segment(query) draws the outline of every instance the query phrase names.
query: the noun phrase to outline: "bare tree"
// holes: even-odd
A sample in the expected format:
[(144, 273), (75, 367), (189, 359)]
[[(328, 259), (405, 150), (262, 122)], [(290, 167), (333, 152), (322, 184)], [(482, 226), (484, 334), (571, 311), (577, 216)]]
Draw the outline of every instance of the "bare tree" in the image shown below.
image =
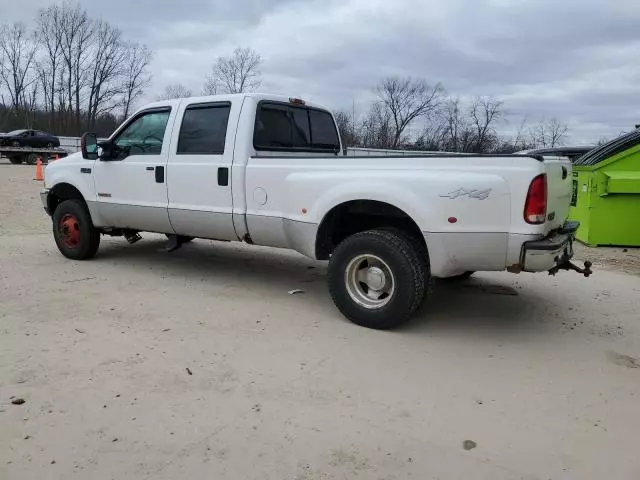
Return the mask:
[(439, 151), (444, 150), (445, 140), (446, 134), (447, 134), (445, 126), (439, 119), (436, 119), (428, 122), (414, 144), (414, 148), (417, 150), (432, 151)]
[(64, 67), (64, 89), (59, 98), (65, 100), (67, 112), (74, 114), (75, 126), (76, 131), (81, 131), (81, 95), (86, 79), (85, 71), (89, 62), (90, 51), (89, 47), (93, 36), (93, 23), (83, 8), (78, 4), (64, 2), (61, 7), (60, 12), (61, 21), (60, 25), (63, 63)]
[(145, 88), (150, 82), (150, 77), (148, 73), (148, 68), (152, 58), (152, 52), (144, 45), (136, 43), (132, 43), (127, 46), (126, 58), (124, 63), (123, 82), (123, 97), (122, 101), (123, 111), (123, 117), (126, 119), (129, 115), (130, 109), (135, 102), (143, 93)]
[(360, 140), (355, 128), (355, 120), (353, 117), (352, 113), (348, 112), (345, 110), (339, 110), (334, 112), (334, 116), (342, 142), (343, 146), (348, 147), (358, 146)]
[(231, 56), (223, 57), (219, 57), (213, 67), (211, 73), (207, 76), (203, 90), (205, 94), (211, 95), (221, 93), (241, 93), (254, 90), (260, 86), (261, 82), (259, 68), (263, 61), (262, 57), (255, 51), (250, 48), (236, 48)]
[(554, 147), (559, 145), (566, 140), (568, 133), (568, 125), (561, 123), (558, 119), (554, 117), (547, 121), (548, 141), (550, 147)]
[(383, 107), (380, 103), (376, 102), (372, 106), (365, 118), (362, 121), (360, 127), (360, 137), (362, 146), (376, 148), (392, 148), (394, 140), (394, 130), (392, 117), (390, 112)]
[(98, 115), (112, 110), (117, 104), (113, 100), (123, 92), (123, 85), (118, 82), (124, 71), (123, 67), (127, 56), (127, 51), (122, 39), (122, 31), (101, 20), (95, 23), (92, 48), (93, 53), (89, 67), (87, 71), (89, 95), (87, 109), (88, 125), (89, 129), (93, 129)]
[(568, 125), (561, 123), (557, 118), (541, 121), (532, 127), (529, 132), (532, 144), (538, 147), (548, 148), (558, 146), (566, 139), (568, 132)]
[(472, 151), (476, 143), (477, 136), (475, 132), (475, 128), (467, 109), (462, 106), (459, 98), (454, 99), (450, 98), (439, 108), (435, 114), (429, 117), (424, 130), (418, 139), (419, 142), (418, 149), (434, 150), (454, 152), (468, 152)]
[(118, 119), (111, 112), (121, 106), (127, 115), (134, 101), (142, 95), (144, 87), (149, 83), (148, 68), (152, 52), (146, 47), (127, 42), (119, 30), (105, 21), (91, 19), (80, 5), (66, 1), (38, 11), (34, 36), (21, 24), (0, 26), (0, 130), (20, 128), (26, 125), (46, 129), (61, 135), (77, 135), (87, 128), (98, 131), (102, 135), (110, 133)]
[(443, 111), (444, 119), (443, 140), (441, 148), (446, 151), (461, 152), (467, 151), (468, 145), (469, 129), (469, 125), (467, 120), (464, 116), (461, 108), (459, 99), (446, 101)]
[(41, 9), (38, 14), (36, 37), (41, 48), (42, 54), (37, 62), (38, 74), (41, 84), (44, 97), (45, 110), (49, 112), (48, 120), (49, 122), (49, 130), (53, 130), (55, 119), (55, 104), (56, 92), (59, 87), (57, 82), (59, 77), (62, 60), (61, 56), (62, 44), (62, 30), (61, 25), (62, 21), (60, 7), (55, 4), (45, 9)]
[(192, 96), (192, 90), (179, 83), (167, 85), (161, 94), (156, 97), (157, 100), (163, 100), (179, 98), (186, 98)]
[(483, 153), (489, 151), (497, 142), (496, 133), (494, 125), (499, 118), (501, 118), (503, 102), (490, 97), (477, 97), (470, 106), (469, 111), (469, 115), (475, 131), (475, 137), (473, 149), (476, 153)]
[(528, 148), (529, 143), (526, 141), (525, 136), (527, 121), (526, 115), (521, 121), (515, 135), (510, 143), (514, 146), (514, 151), (524, 150)]
[(382, 108), (389, 114), (393, 123), (393, 135), (391, 143), (391, 148), (396, 148), (399, 144), (405, 130), (414, 119), (425, 116), (435, 111), (440, 104), (444, 89), (440, 84), (431, 87), (425, 80), (396, 77), (389, 77), (382, 80), (377, 87), (377, 91)]
[(34, 61), (36, 49), (36, 44), (23, 23), (15, 23), (10, 25), (5, 25), (0, 28), (0, 80), (8, 92), (13, 109), (17, 112), (27, 104), (27, 90), (36, 80), (34, 68)]

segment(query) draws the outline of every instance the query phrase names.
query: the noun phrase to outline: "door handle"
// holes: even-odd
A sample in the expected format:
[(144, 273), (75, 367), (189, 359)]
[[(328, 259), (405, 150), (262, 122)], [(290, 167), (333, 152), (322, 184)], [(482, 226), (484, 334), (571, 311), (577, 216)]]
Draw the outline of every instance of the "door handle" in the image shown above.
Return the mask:
[(156, 183), (164, 183), (164, 166), (159, 166), (155, 167), (155, 179)]
[(218, 185), (223, 186), (228, 186), (229, 180), (229, 169), (226, 167), (219, 167), (217, 173), (218, 181)]
[(156, 168), (151, 166), (150, 168), (149, 166), (145, 168), (147, 169), (145, 170), (150, 171), (154, 171), (155, 169)]

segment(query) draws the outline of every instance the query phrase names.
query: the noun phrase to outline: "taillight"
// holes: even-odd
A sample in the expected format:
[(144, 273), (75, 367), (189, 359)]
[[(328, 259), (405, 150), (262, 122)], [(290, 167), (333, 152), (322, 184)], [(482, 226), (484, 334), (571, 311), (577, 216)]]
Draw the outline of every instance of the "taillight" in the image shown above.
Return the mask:
[(540, 174), (533, 179), (529, 187), (525, 203), (524, 214), (524, 220), (530, 224), (541, 224), (545, 222), (547, 205), (547, 187), (546, 174)]

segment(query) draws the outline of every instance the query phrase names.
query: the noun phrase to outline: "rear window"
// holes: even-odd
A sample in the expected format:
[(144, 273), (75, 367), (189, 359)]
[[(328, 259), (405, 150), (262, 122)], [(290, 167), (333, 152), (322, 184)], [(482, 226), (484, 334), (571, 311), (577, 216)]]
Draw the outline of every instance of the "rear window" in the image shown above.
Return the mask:
[(254, 132), (254, 148), (258, 150), (326, 152), (339, 152), (339, 137), (332, 117), (328, 112), (308, 107), (268, 102), (262, 102), (258, 107)]
[(230, 103), (217, 104), (201, 104), (188, 106), (184, 114), (180, 131), (177, 150), (177, 154), (190, 154), (194, 155), (199, 154), (203, 155), (220, 154), (224, 154), (225, 141), (230, 110)]

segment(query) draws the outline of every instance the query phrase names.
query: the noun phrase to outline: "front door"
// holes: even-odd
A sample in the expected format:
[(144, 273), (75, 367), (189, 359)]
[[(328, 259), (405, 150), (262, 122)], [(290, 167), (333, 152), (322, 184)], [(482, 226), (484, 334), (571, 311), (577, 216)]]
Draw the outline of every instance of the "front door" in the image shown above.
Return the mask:
[(115, 156), (108, 158), (101, 158), (94, 163), (94, 175), (98, 205), (102, 217), (109, 226), (164, 233), (173, 233), (169, 220), (167, 208), (168, 201), (167, 196), (166, 170), (170, 137), (167, 126), (173, 118), (171, 108), (167, 107), (140, 112), (111, 140), (117, 147)]
[(168, 185), (169, 213), (171, 223), (177, 234), (221, 240), (238, 240), (233, 224), (231, 178), (235, 132), (235, 128), (226, 128), (230, 125), (236, 126), (240, 107), (232, 108), (231, 102), (188, 103), (184, 100), (181, 109), (182, 115), (177, 116), (183, 120), (176, 123), (168, 166), (168, 174), (170, 181)]

